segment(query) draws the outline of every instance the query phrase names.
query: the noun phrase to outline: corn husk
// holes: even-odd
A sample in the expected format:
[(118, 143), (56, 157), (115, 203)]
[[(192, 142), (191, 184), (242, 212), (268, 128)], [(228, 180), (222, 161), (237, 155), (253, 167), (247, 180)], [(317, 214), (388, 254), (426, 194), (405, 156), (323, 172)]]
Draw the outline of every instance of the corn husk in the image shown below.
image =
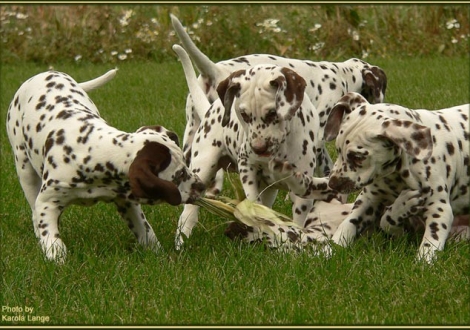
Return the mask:
[(228, 220), (238, 222), (251, 228), (246, 234), (245, 240), (249, 242), (258, 241), (262, 241), (270, 247), (282, 250), (301, 250), (307, 245), (312, 242), (317, 242), (323, 237), (316, 231), (312, 231), (297, 224), (289, 217), (268, 207), (246, 199), (240, 180), (230, 181), (235, 191), (236, 198), (232, 199), (222, 196), (217, 199), (201, 198), (195, 203), (215, 215)]

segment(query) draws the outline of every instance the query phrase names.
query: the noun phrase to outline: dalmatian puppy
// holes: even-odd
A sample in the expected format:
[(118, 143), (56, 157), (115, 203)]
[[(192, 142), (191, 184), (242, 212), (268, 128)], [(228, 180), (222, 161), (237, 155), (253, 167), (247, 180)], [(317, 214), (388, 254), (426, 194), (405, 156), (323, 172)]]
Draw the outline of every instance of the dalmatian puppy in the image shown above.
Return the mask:
[[(421, 214), (425, 228), (417, 259), (432, 263), (436, 256), (436, 251), (443, 250), (455, 216), (469, 214), (470, 158), (469, 108), (468, 104), (433, 111), (425, 110), (413, 110), (392, 104), (370, 104), (362, 95), (355, 93), (347, 93), (332, 109), (325, 127), (325, 139), (329, 141), (335, 139), (338, 157), (329, 177), (329, 188), (345, 193), (361, 190), (354, 204), (353, 210), (340, 225), (332, 238), (333, 242), (342, 246), (348, 246), (358, 233), (362, 232), (383, 213), (382, 206), (391, 205), (402, 194), (412, 190), (419, 194), (423, 201)], [(400, 231), (401, 223), (385, 219), (380, 223), (383, 229), (392, 233)]]
[[(214, 180), (218, 170), (232, 167), (239, 172), (247, 199), (258, 202), (271, 207), (279, 189), (287, 189), (286, 185), (274, 179), (268, 165), (270, 159), (274, 157), (295, 163), (299, 171), (312, 176), (318, 173), (317, 162), (319, 152), (327, 154), (324, 142), (319, 133), (319, 117), (316, 109), (305, 94), (306, 81), (291, 69), (272, 65), (258, 65), (246, 70), (240, 70), (232, 74), (219, 84), (218, 91), (220, 97), (214, 103), (210, 104), (197, 83), (195, 74), (188, 56), (182, 47), (175, 45), (173, 48), (181, 59), (193, 100), (201, 101), (203, 106), (210, 106), (195, 136), (195, 142), (192, 149), (190, 168), (206, 184)], [(182, 233), (188, 238), (197, 220), (197, 205), (186, 205), (179, 220), (176, 238), (176, 248), (182, 245)], [(294, 222), (302, 225), (307, 211), (311, 208), (312, 200), (304, 200), (291, 193), (293, 204), (293, 212)], [(322, 190), (327, 189), (328, 179), (324, 178), (312, 178)], [(327, 193), (317, 195), (323, 199), (331, 198)], [(337, 194), (330, 189), (333, 197)]]
[(88, 206), (100, 201), (112, 202), (117, 206), (117, 210), (141, 244), (158, 252), (160, 245), (139, 204), (154, 204), (165, 202), (174, 205), (193, 202), (204, 191), (204, 186), (198, 178), (190, 172), (184, 162), (182, 150), (177, 146), (177, 135), (161, 126), (146, 126), (133, 133), (126, 133), (110, 126), (101, 118), (95, 105), (85, 92), (103, 84), (106, 77), (79, 84), (67, 74), (53, 71), (38, 74), (24, 82), (14, 96), (7, 114), (7, 133), (14, 153), (17, 174), (26, 198), (32, 210), (33, 228), (47, 259), (62, 263), (66, 256), (66, 248), (60, 236), (58, 227), (59, 217), (66, 207), (72, 204)]
[[(305, 91), (308, 97), (317, 110), (319, 118), (320, 131), (321, 135), (329, 113), (336, 101), (349, 91), (359, 92), (371, 103), (383, 102), (387, 85), (386, 73), (379, 67), (355, 58), (342, 62), (329, 62), (325, 61), (315, 62), (308, 60), (291, 59), (267, 54), (257, 54), (247, 55), (215, 63), (210, 60), (193, 42), (176, 16), (170, 14), (173, 27), (183, 46), (188, 53), (200, 73), (199, 83), (210, 103), (218, 99), (217, 86), (232, 73), (241, 70), (246, 70), (260, 64), (271, 64), (292, 69), (306, 81)], [(190, 94), (187, 98), (186, 109), (186, 125), (183, 138), (183, 150), (187, 164), (191, 163), (191, 149), (196, 142), (195, 135), (208, 109), (199, 107), (195, 103)], [(213, 196), (221, 192), (223, 181), (223, 173), (221, 169), (217, 175), (216, 180), (208, 186), (207, 193)], [(332, 162), (328, 153), (324, 154), (320, 153), (317, 165), (326, 175), (332, 166)]]
[[(315, 200), (304, 224), (301, 237), (303, 245), (314, 245), (315, 251), (320, 253), (325, 252), (318, 248), (327, 244), (340, 225), (355, 208), (355, 203), (344, 203), (335, 197), (329, 201)], [(400, 236), (406, 232), (415, 233), (424, 232), (424, 225), (422, 213), (425, 200), (420, 192), (408, 189), (401, 192), (391, 205), (380, 207), (384, 210), (381, 219), (381, 226), (387, 228), (383, 223), (389, 223), (399, 224), (399, 233), (395, 232), (393, 237)], [(276, 246), (275, 238), (280, 237), (282, 233), (276, 233), (274, 224), (267, 231), (262, 227), (251, 227), (238, 222), (231, 222), (224, 233), (232, 240), (239, 239), (248, 243), (262, 241), (270, 247)], [(270, 167), (276, 172), (279, 178), (288, 178), (290, 187), (303, 197), (308, 196), (311, 190), (312, 178), (295, 170), (288, 162), (284, 162), (274, 158), (270, 163)], [(469, 214), (456, 216), (449, 233), (449, 238), (457, 241), (470, 239), (470, 233)], [(359, 234), (363, 236), (368, 236), (377, 230), (378, 224), (374, 223)], [(301, 238), (291, 234), (287, 236), (294, 243)], [(287, 228), (280, 228), (279, 231), (288, 232)], [(305, 189), (308, 185), (311, 189)], [(294, 234), (299, 230), (293, 230)]]

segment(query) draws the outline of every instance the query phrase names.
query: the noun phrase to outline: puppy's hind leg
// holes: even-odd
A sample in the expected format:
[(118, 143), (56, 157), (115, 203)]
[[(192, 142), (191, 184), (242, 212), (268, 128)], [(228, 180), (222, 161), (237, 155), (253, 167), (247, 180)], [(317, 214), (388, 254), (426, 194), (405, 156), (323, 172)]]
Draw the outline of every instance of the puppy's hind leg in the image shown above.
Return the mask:
[(60, 202), (54, 189), (54, 188), (43, 185), (35, 203), (33, 218), (37, 222), (40, 244), (47, 259), (58, 263), (62, 263), (65, 261), (66, 253), (66, 247), (60, 237), (59, 230), (59, 218), (66, 205)]
[(38, 222), (36, 218), (35, 207), (36, 200), (40, 190), (42, 181), (33, 168), (28, 159), (26, 155), (23, 157), (15, 156), (16, 162), (16, 167), (19, 180), (21, 186), (25, 196), (31, 208), (32, 212), (32, 219), (35, 236), (39, 239), (40, 237)]

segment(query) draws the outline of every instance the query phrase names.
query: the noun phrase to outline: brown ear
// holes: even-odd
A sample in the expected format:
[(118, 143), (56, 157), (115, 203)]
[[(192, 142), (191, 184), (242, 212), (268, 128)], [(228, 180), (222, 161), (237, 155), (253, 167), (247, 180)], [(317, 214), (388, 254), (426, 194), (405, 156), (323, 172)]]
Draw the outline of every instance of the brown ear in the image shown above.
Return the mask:
[(387, 78), (385, 72), (379, 67), (375, 66), (371, 66), (362, 70), (363, 81), (363, 85), (361, 95), (365, 97), (370, 103), (374, 104), (383, 102), (387, 85)]
[(408, 120), (388, 119), (388, 120), (383, 121), (381, 128), (383, 132), (377, 136), (380, 138), (385, 138), (404, 150), (408, 154), (419, 160), (423, 160), (427, 159), (432, 155), (433, 147), (433, 141), (430, 128)]
[(302, 104), (306, 87), (306, 83), (304, 79), (293, 70), (283, 67), (280, 72), (284, 75), (278, 77), (270, 82), (271, 86), (277, 88), (276, 101), (276, 108), (278, 113), (284, 118), (288, 120), (293, 116), (295, 112)]
[(338, 135), (344, 113), (349, 111), (346, 105), (341, 104), (337, 104), (331, 111), (329, 115), (325, 126), (324, 135), (324, 140), (329, 141), (334, 140)]
[(239, 70), (231, 74), (224, 80), (220, 82), (217, 88), (217, 92), (219, 97), (223, 104), (225, 109), (224, 114), (222, 121), (222, 126), (225, 127), (228, 123), (230, 119), (230, 113), (233, 102), (235, 97), (240, 90), (240, 83), (235, 83), (232, 79), (244, 74), (246, 70)]
[(324, 133), (324, 137), (325, 141), (330, 141), (336, 138), (339, 132), (341, 124), (344, 114), (350, 113), (357, 108), (365, 104), (368, 104), (367, 100), (360, 94), (353, 92), (349, 92), (340, 99), (338, 101), (333, 108), (330, 113), (327, 120), (325, 127)]
[(169, 149), (165, 146), (156, 142), (149, 142), (138, 152), (129, 169), (129, 180), (132, 193), (135, 197), (140, 198), (159, 200), (163, 200), (172, 205), (179, 205), (182, 201), (181, 195), (177, 187), (173, 182), (161, 179), (157, 174), (167, 168), (171, 161), (171, 155)]

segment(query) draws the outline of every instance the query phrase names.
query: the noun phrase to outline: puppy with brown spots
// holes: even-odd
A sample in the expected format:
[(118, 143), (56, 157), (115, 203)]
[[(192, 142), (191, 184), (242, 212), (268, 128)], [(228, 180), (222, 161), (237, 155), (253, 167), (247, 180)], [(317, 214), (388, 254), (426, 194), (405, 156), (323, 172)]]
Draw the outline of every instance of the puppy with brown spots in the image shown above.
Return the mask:
[(35, 76), (24, 82), (14, 96), (9, 108), (6, 122), (8, 135), (15, 157), (16, 169), (21, 186), (32, 211), (33, 228), (47, 259), (62, 262), (66, 255), (66, 248), (59, 234), (59, 217), (66, 207), (72, 204), (91, 205), (99, 201), (114, 202), (118, 211), (140, 243), (158, 252), (160, 245), (139, 204), (154, 204), (165, 202), (174, 205), (193, 202), (204, 191), (204, 186), (196, 175), (192, 174), (184, 163), (182, 152), (178, 145), (176, 134), (161, 126), (143, 127), (134, 133), (123, 132), (107, 124), (86, 92), (105, 83), (112, 77), (107, 75), (88, 82), (79, 84), (67, 74), (54, 71), (48, 71)]
[[(317, 184), (326, 189), (328, 181), (324, 172), (325, 158), (328, 154), (321, 133), (319, 114), (305, 92), (307, 83), (301, 76), (292, 69), (275, 65), (255, 65), (251, 69), (235, 71), (218, 85), (219, 98), (212, 105), (203, 93), (198, 83), (188, 55), (182, 47), (174, 44), (173, 48), (181, 59), (192, 98), (196, 107), (207, 108), (205, 116), (195, 134), (195, 139), (192, 147), (190, 168), (208, 186), (214, 181), (219, 170), (232, 169), (238, 171), (247, 199), (271, 207), (277, 195), (278, 189), (288, 189), (284, 182), (278, 181), (269, 167), (269, 161), (273, 158), (279, 158), (291, 162), (300, 171), (309, 175), (316, 175)], [(198, 206), (186, 204), (179, 220), (175, 241), (176, 248), (182, 247), (184, 236), (189, 237), (193, 228), (198, 222)], [(302, 199), (290, 193), (293, 204), (293, 221), (302, 226), (313, 201)], [(328, 198), (326, 194), (320, 197)]]
[[(437, 251), (443, 250), (454, 220), (454, 216), (469, 214), (470, 161), (469, 104), (434, 111), (424, 110), (411, 110), (398, 105), (388, 104), (371, 104), (358, 93), (349, 93), (340, 99), (330, 113), (325, 129), (325, 139), (329, 141), (335, 139), (338, 157), (329, 177), (329, 187), (343, 193), (361, 190), (348, 217), (340, 225), (332, 238), (334, 242), (342, 246), (350, 244), (356, 236), (382, 216), (385, 207), (392, 205), (400, 195), (414, 193), (421, 198), (422, 204), (417, 212), (425, 224), (424, 234), (417, 257), (431, 263), (434, 259)], [(403, 232), (403, 221), (391, 220), (385, 216), (380, 223), (381, 228), (397, 236)]]
[[(215, 63), (196, 46), (177, 17), (170, 14), (172, 25), (184, 48), (200, 73), (198, 84), (211, 105), (220, 97), (217, 91), (218, 85), (233, 73), (240, 70), (249, 70), (258, 65), (273, 65), (290, 69), (294, 71), (306, 81), (305, 93), (315, 107), (319, 117), (320, 130), (322, 130), (326, 122), (328, 115), (336, 101), (345, 94), (351, 91), (361, 93), (370, 103), (378, 103), (384, 101), (387, 85), (387, 77), (383, 69), (354, 57), (343, 62), (313, 61), (306, 59), (296, 59), (266, 54), (250, 54)], [(196, 132), (203, 125), (209, 125), (204, 118), (207, 114), (208, 107), (199, 107), (193, 95), (188, 95), (186, 105), (186, 117), (187, 121), (183, 138), (183, 149), (187, 165), (191, 162), (191, 150), (197, 143)], [(223, 179), (223, 171), (219, 169), (215, 181), (208, 186), (207, 191), (212, 195), (218, 195), (222, 189)], [(317, 166), (322, 168), (324, 172), (329, 172), (332, 162), (327, 152), (320, 159)], [(236, 138), (236, 131), (229, 137), (233, 144)], [(219, 127), (213, 127), (217, 129), (221, 135), (222, 133)]]

